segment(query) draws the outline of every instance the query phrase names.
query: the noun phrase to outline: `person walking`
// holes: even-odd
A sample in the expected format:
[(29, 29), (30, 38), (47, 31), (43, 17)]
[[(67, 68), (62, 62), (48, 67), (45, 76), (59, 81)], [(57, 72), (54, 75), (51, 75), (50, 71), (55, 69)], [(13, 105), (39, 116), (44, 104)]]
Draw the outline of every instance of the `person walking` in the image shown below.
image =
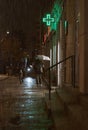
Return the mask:
[(42, 61), (37, 59), (36, 61), (35, 59), (34, 68), (36, 76), (36, 80), (37, 86), (40, 85), (42, 85), (42, 76), (44, 72), (44, 65)]
[(24, 82), (23, 81), (23, 71), (24, 70), (20, 69), (19, 76), (20, 83)]

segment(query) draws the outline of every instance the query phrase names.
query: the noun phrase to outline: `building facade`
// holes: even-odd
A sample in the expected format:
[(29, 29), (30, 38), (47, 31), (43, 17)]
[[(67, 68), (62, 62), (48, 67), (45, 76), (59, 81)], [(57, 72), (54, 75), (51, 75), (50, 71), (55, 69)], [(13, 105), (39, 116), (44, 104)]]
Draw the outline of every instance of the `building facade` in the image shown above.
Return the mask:
[[(88, 46), (87, 42), (88, 40), (88, 32), (87, 27), (88, 23), (87, 14), (87, 10), (88, 2), (85, 0), (65, 0), (61, 1), (59, 0), (55, 0), (51, 12), (51, 17), (54, 18), (54, 22), (50, 24), (50, 32), (48, 35), (48, 26), (47, 29), (47, 37), (44, 44), (45, 44), (45, 54), (46, 54), (51, 57), (50, 66), (57, 64), (51, 69), (51, 73), (53, 74), (52, 78), (52, 82), (54, 82), (56, 86), (62, 87), (67, 85), (70, 86), (77, 88), (78, 88), (79, 92), (84, 93), (88, 93), (88, 82), (87, 78), (88, 76), (87, 72), (88, 68), (88, 60), (87, 62), (88, 50), (87, 52)], [(57, 65), (58, 61), (60, 63)]]

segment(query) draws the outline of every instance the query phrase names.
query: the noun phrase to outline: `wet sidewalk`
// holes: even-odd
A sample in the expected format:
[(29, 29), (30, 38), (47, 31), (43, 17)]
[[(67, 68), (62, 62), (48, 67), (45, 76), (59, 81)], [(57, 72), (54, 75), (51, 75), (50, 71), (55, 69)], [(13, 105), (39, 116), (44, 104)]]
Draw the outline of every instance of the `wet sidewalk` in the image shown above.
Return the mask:
[[(9, 78), (3, 81), (2, 82), (0, 85), (0, 130), (25, 130), (23, 129), (28, 130), (55, 130), (54, 123), (54, 122), (51, 115), (48, 114), (47, 107), (45, 100), (45, 97), (44, 90), (40, 88), (37, 88), (35, 83), (35, 79), (29, 78), (25, 79), (23, 83), (21, 85), (17, 77), (9, 77)], [(32, 82), (33, 80), (33, 84)]]
[[(22, 83), (21, 85), (17, 77), (10, 77), (0, 84), (0, 130), (10, 130), (14, 129), (17, 130), (24, 129), (26, 130), (30, 128), (30, 130), (55, 130), (88, 130), (88, 110), (87, 108), (88, 100), (85, 100), (85, 97), (83, 98), (81, 103), (78, 102), (80, 101), (77, 92), (72, 92), (68, 90), (60, 89), (52, 89), (51, 94), (51, 100), (49, 100), (49, 94), (48, 89), (44, 86), (38, 88), (36, 85), (35, 81), (36, 80), (31, 78), (27, 78), (24, 80), (24, 84)], [(33, 82), (31, 81), (32, 79), (33, 81)], [(31, 84), (31, 88), (30, 86)]]

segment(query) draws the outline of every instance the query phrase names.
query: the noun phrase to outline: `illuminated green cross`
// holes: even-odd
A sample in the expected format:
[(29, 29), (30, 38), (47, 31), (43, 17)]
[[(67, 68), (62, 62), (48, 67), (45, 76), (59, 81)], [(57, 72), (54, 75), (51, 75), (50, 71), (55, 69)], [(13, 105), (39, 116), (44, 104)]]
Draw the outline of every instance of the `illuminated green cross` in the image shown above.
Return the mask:
[(54, 22), (54, 18), (53, 17), (52, 19), (50, 14), (48, 14), (47, 13), (46, 18), (43, 18), (43, 22), (46, 22), (46, 25), (49, 26), (50, 26), (51, 22)]

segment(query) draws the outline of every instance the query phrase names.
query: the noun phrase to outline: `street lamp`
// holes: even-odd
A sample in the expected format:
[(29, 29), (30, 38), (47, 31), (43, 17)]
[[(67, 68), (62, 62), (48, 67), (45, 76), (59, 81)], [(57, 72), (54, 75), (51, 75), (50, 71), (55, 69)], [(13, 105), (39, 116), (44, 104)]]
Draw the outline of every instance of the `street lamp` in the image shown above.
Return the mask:
[(11, 32), (8, 31), (5, 33), (9, 34)]

